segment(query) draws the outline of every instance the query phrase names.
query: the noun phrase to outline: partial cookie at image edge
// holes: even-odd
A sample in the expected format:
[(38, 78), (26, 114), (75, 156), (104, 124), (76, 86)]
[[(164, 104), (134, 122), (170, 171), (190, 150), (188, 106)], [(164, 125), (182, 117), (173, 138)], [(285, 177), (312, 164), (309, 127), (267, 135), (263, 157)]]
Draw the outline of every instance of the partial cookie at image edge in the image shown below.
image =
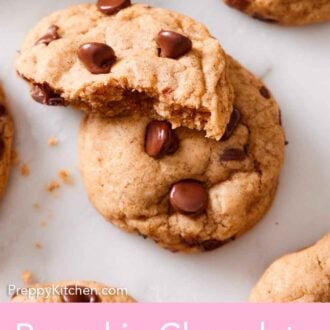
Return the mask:
[(7, 184), (10, 171), (12, 156), (12, 149), (14, 133), (14, 125), (12, 117), (9, 112), (6, 100), (5, 99), (5, 95), (2, 87), (0, 84), (0, 199), (3, 195)]
[(308, 248), (285, 256), (274, 262), (266, 271), (252, 291), (249, 300), (250, 302), (265, 303), (279, 303), (296, 302), (294, 303), (330, 302), (330, 232), (314, 245)]
[(327, 0), (300, 0), (296, 1), (276, 0), (264, 1), (266, 0), (223, 0), (226, 4), (250, 16), (255, 19), (268, 23), (277, 24), (288, 26), (295, 26), (322, 23), (330, 20), (330, 2)]

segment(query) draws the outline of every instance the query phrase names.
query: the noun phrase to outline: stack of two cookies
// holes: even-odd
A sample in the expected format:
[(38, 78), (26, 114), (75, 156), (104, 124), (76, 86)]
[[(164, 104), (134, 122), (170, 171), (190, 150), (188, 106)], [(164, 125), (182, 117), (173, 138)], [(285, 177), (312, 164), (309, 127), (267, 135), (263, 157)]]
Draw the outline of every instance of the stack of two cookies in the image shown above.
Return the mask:
[(86, 111), (81, 127), (79, 144), (82, 176), (91, 202), (104, 217), (119, 227), (151, 238), (162, 246), (173, 251), (205, 251), (212, 250), (239, 236), (260, 220), (270, 206), (274, 196), (283, 159), (285, 141), (278, 107), (267, 88), (255, 77), (233, 59), (226, 55), (219, 44), (200, 23), (177, 13), (144, 5), (131, 5), (129, 1), (99, 1), (96, 5), (90, 4), (80, 5), (55, 13), (41, 21), (28, 36), (18, 57), (17, 68), (20, 75), (30, 83), (32, 96), (36, 101), (49, 105), (70, 105)]

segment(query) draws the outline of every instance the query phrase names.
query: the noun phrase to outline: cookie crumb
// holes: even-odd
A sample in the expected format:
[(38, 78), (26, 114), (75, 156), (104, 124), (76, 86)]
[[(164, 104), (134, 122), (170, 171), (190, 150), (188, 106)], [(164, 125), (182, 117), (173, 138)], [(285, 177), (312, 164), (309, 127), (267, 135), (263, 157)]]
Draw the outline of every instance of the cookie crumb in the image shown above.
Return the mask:
[(49, 224), (45, 221), (41, 221), (40, 226), (44, 228), (46, 228), (48, 225)]
[(47, 188), (47, 191), (51, 193), (55, 191), (60, 188), (60, 184), (55, 180), (54, 180), (47, 186), (46, 190)]
[(20, 169), (21, 175), (25, 177), (26, 177), (30, 175), (30, 169), (28, 165), (27, 164), (23, 164)]
[(34, 284), (34, 279), (33, 275), (31, 271), (25, 270), (27, 271), (23, 271), (21, 275), (21, 279), (24, 284), (25, 285), (29, 285)]
[(40, 205), (37, 203), (33, 203), (32, 206), (35, 210), (40, 210)]
[(73, 185), (73, 179), (71, 177), (69, 172), (65, 170), (60, 170), (62, 171), (59, 171), (58, 175), (64, 184), (71, 185)]
[(35, 249), (40, 250), (44, 247), (39, 243), (35, 243)]
[(58, 143), (58, 141), (56, 137), (50, 137), (48, 141), (48, 146), (52, 147), (57, 145)]

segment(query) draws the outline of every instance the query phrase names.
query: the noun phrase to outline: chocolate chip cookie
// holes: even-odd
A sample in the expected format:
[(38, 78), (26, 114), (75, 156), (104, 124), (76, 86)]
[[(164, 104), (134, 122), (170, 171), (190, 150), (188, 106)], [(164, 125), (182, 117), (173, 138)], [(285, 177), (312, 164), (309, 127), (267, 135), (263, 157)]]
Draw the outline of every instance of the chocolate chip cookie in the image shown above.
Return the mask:
[(5, 97), (2, 89), (0, 85), (0, 198), (3, 194), (7, 183), (10, 170), (12, 149), (14, 130), (13, 122), (5, 102)]
[(12, 302), (23, 303), (125, 303), (134, 302), (134, 299), (127, 295), (126, 289), (115, 289), (102, 284), (90, 281), (66, 281), (64, 282), (32, 285), (24, 289), (19, 290), (12, 298)]
[(55, 13), (43, 19), (28, 35), (17, 58), (17, 72), (31, 84), (31, 95), (35, 101), (52, 106), (70, 104), (86, 111), (111, 116), (127, 112), (143, 112), (156, 119), (168, 120), (174, 128), (182, 126), (205, 131), (207, 136), (219, 140), (223, 134), (233, 109), (233, 97), (232, 88), (228, 81), (228, 72), (225, 54), (216, 39), (212, 37), (206, 27), (192, 19), (172, 11), (139, 4), (131, 5), (129, 1), (98, 1), (97, 5), (90, 4), (78, 5)]
[(300, 302), (304, 303), (319, 302), (330, 302), (330, 233), (312, 247), (303, 250), (283, 257), (273, 263), (267, 270), (251, 293), (250, 302)]
[(129, 232), (137, 232), (143, 236), (149, 237), (164, 247), (173, 251), (210, 251), (241, 235), (261, 219), (272, 203), (276, 190), (284, 153), (284, 136), (280, 121), (279, 108), (268, 89), (254, 76), (233, 59), (228, 58), (230, 79), (235, 91), (234, 110), (221, 142), (206, 138), (203, 133), (182, 127), (174, 129), (169, 122), (155, 120), (140, 114), (111, 119), (107, 119), (89, 114), (82, 122), (80, 133), (80, 151), (81, 171), (87, 192), (92, 203), (103, 216), (117, 226)]
[(256, 19), (271, 23), (276, 23), (286, 25), (303, 25), (315, 23), (319, 23), (330, 20), (330, 0), (224, 0), (228, 5), (246, 13)]

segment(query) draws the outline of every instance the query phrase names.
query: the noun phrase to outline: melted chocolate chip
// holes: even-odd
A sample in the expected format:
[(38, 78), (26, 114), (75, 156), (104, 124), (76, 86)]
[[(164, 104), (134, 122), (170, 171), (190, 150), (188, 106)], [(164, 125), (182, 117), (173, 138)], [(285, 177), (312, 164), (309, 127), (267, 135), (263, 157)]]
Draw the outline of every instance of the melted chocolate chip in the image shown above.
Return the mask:
[(265, 86), (262, 86), (259, 91), (260, 91), (260, 93), (264, 98), (268, 99), (272, 96), (271, 95), (269, 91)]
[(230, 149), (225, 149), (223, 153), (220, 156), (220, 160), (223, 161), (243, 161), (246, 157), (246, 153), (244, 150), (235, 148), (228, 148)]
[(110, 73), (112, 65), (116, 62), (116, 57), (113, 49), (109, 46), (105, 44), (101, 43), (97, 43), (93, 42), (94, 43), (86, 43), (80, 46), (78, 50), (78, 57), (87, 69), (93, 74), (105, 74)]
[(197, 216), (205, 212), (207, 207), (208, 201), (208, 192), (203, 186), (201, 182), (194, 180), (183, 180), (173, 185), (172, 189), (171, 189), (169, 198), (171, 206), (178, 212), (184, 214), (191, 216)]
[(242, 10), (243, 10), (250, 4), (250, 0), (226, 0), (226, 3), (230, 6), (237, 9)]
[(155, 40), (158, 45), (160, 49), (160, 56), (166, 58), (177, 59), (182, 56), (186, 54), (192, 50), (192, 43), (190, 39), (178, 33), (171, 31), (166, 31), (162, 30), (157, 36)]
[(279, 111), (279, 125), (282, 126), (283, 126), (282, 119), (282, 112), (280, 108)]
[(221, 139), (223, 141), (225, 141), (229, 139), (232, 135), (240, 122), (241, 118), (241, 114), (239, 110), (235, 108), (234, 108), (232, 113), (231, 116), (230, 120), (228, 124), (225, 132)]
[(0, 117), (5, 116), (7, 114), (6, 107), (4, 105), (0, 104)]
[(71, 286), (67, 286), (65, 289), (66, 292), (62, 296), (63, 301), (66, 303), (95, 303), (100, 302), (100, 299), (93, 289), (89, 288), (72, 285)]
[(278, 23), (278, 20), (270, 18), (264, 17), (263, 16), (259, 14), (254, 14), (256, 15), (251, 16), (255, 19), (268, 23)]
[(179, 146), (179, 141), (177, 136), (175, 132), (171, 127), (171, 126), (168, 122), (160, 121), (153, 121), (148, 124), (146, 131), (145, 140), (145, 150), (148, 155), (155, 158), (159, 158), (166, 155), (170, 155), (176, 152)]
[(52, 106), (60, 106), (65, 104), (64, 99), (58, 94), (54, 92), (50, 86), (46, 83), (39, 84), (35, 83), (32, 88), (31, 91), (31, 96), (36, 102), (47, 105)]
[(51, 42), (55, 40), (60, 39), (60, 37), (58, 33), (59, 27), (55, 25), (53, 25), (49, 27), (45, 35), (38, 40), (37, 39), (36, 45), (40, 44), (44, 44), (47, 45), (51, 43)]
[(121, 10), (131, 5), (131, 1), (129, 0), (98, 0), (97, 3), (97, 8), (103, 13), (107, 15), (111, 15), (115, 14)]

